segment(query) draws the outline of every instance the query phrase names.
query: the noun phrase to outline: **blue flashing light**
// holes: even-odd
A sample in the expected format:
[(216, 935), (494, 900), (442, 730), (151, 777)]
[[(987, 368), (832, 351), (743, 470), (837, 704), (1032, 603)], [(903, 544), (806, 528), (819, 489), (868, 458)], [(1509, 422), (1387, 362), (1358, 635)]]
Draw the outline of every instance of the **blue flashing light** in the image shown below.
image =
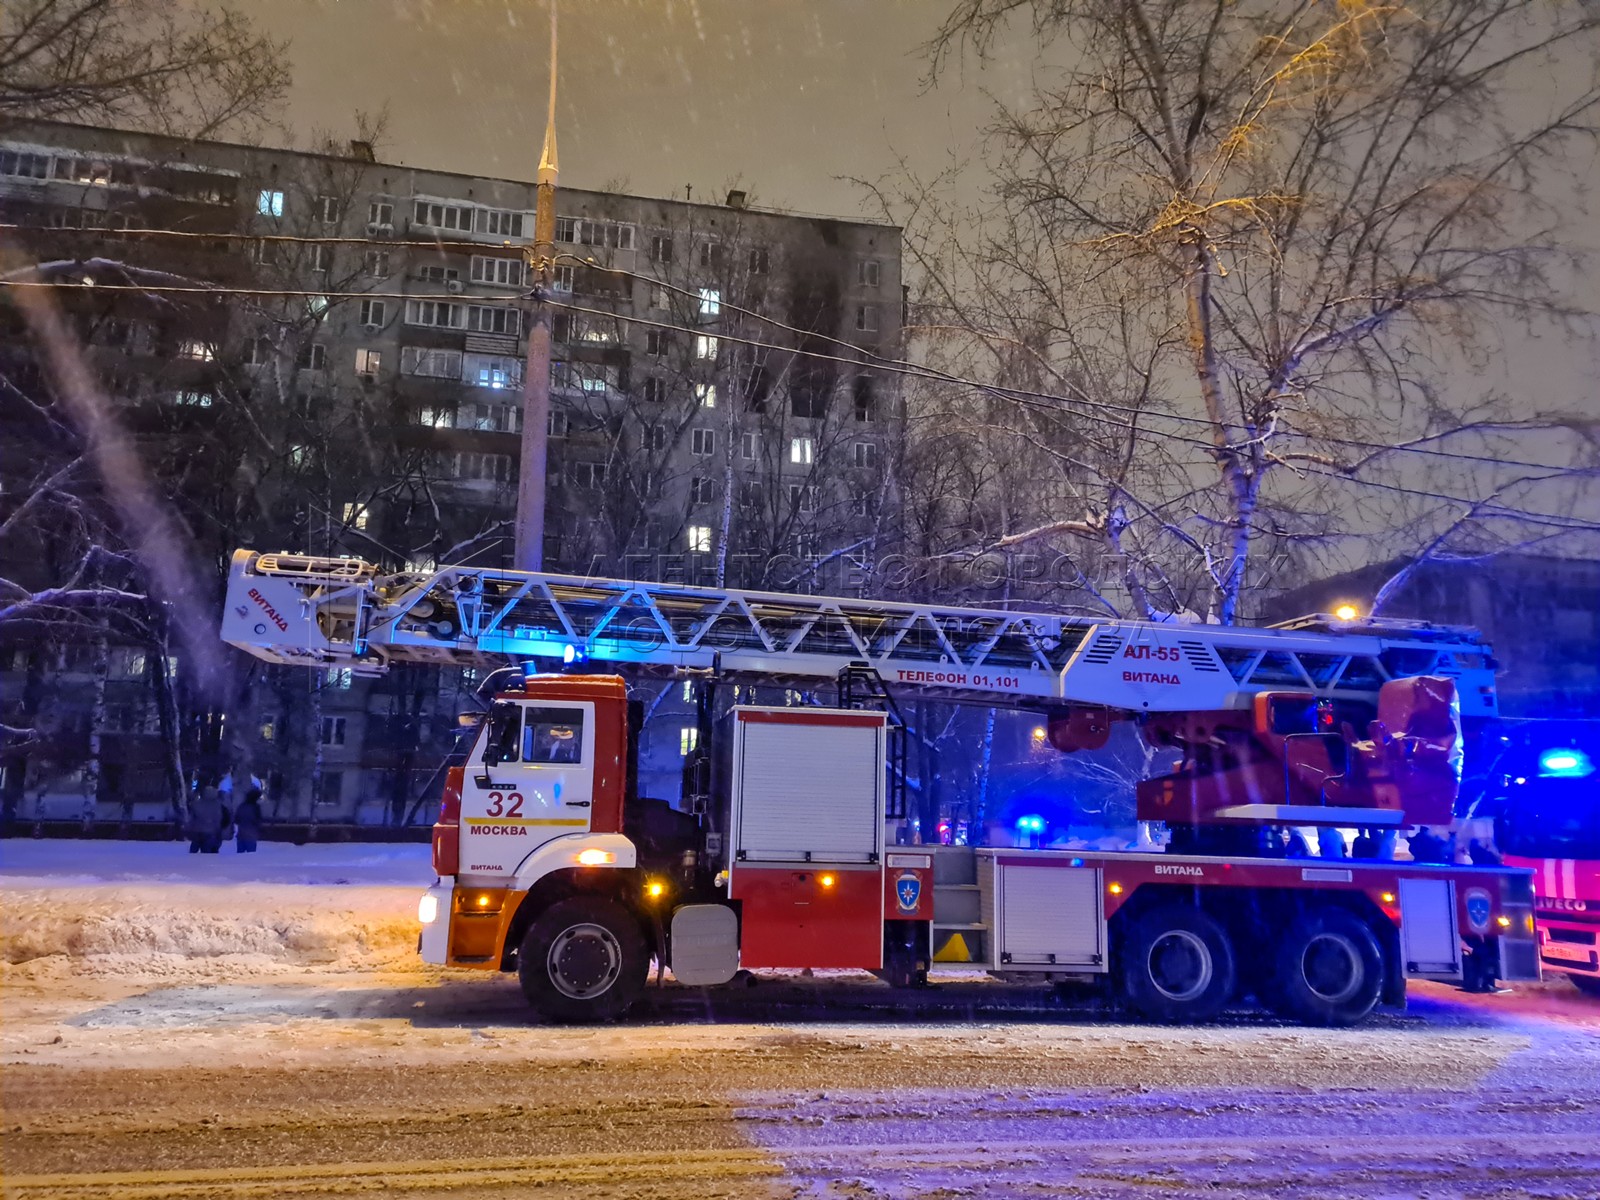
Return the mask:
[(1036, 815), (1027, 815), (1017, 818), (1016, 827), (1019, 831), (1030, 833), (1043, 833), (1046, 826), (1044, 817)]
[(587, 660), (587, 654), (586, 650), (572, 643), (568, 643), (563, 647), (562, 658), (564, 664), (571, 665), (575, 663), (581, 663)]
[(1586, 777), (1594, 772), (1594, 766), (1586, 753), (1574, 748), (1558, 748), (1543, 751), (1539, 757), (1539, 773), (1541, 777), (1554, 778), (1579, 778)]

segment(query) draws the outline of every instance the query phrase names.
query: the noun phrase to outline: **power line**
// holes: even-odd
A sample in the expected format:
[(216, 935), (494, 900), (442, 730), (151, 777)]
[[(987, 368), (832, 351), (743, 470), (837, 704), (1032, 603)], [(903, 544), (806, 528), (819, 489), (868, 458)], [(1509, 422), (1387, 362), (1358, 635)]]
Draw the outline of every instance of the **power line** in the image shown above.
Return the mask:
[[(1094, 400), (982, 382), (921, 364), (888, 358), (842, 339), (797, 327), (720, 299), (718, 305), (804, 338), (820, 340), (850, 350), (856, 357), (850, 358), (721, 333), (708, 335), (739, 344), (964, 387), (1017, 402), (1069, 405), (1142, 418), (1215, 428), (1210, 420)], [(357, 299), (436, 300), (451, 303), (470, 302), (408, 292), (248, 288), (234, 285), (107, 284), (88, 281), (0, 280), (0, 286), (204, 295), (337, 300)], [(1391, 445), (1280, 428), (1273, 435), (1389, 453), (1407, 453), (1509, 468), (1567, 471), (1574, 469), (1557, 464), (1483, 456), (1412, 445)], [(307, 238), (278, 235), (216, 235), (175, 231), (133, 231), (204, 239), (218, 237), (255, 241), (270, 240), (315, 243), (336, 242), (368, 245), (436, 248), (443, 246), (486, 248), (483, 242), (395, 242), (379, 239)], [(552, 300), (547, 296), (541, 299), (552, 306), (649, 327), (692, 334), (701, 333), (700, 329)], [(556, 256), (608, 273), (623, 275), (699, 301), (699, 293), (625, 269), (607, 267), (565, 252)], [(1169, 432), (1161, 436), (1200, 447), (1210, 454), (1238, 452), (1245, 443), (1228, 443), (1221, 447), (1207, 440)], [(1119, 428), (1135, 432), (1132, 422), (1118, 422)], [(486, 306), (494, 306), (493, 300), (484, 297)], [(0, 229), (30, 227), (0, 225)]]

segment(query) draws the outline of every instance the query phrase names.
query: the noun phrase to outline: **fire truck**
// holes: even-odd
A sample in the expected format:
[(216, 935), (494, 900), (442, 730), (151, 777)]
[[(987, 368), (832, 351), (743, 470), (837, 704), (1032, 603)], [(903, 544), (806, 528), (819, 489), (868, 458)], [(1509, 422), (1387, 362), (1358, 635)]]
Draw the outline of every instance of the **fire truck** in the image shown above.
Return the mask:
[(1600, 999), (1600, 790), (1596, 762), (1600, 755), (1600, 721), (1546, 719), (1498, 723), (1485, 731), (1483, 740), (1496, 744), (1482, 756), (1493, 761), (1481, 796), (1470, 808), (1458, 835), (1498, 849), (1507, 864), (1532, 870), (1540, 953), (1545, 970), (1567, 976), (1583, 992)]
[[(1363, 858), (1287, 857), (1281, 833), (1290, 826), (1388, 831), (1450, 823), (1460, 777), (1461, 716), (1492, 717), (1497, 701), (1490, 651), (1470, 630), (1309, 620), (1267, 629), (1080, 619), (1058, 615), (454, 567), (423, 574), (386, 574), (363, 560), (238, 551), (232, 561), (221, 636), (267, 662), (377, 672), (408, 663), (526, 667), (495, 695), (462, 764), (449, 770), (432, 845), (438, 880), (419, 900), (421, 958), (445, 966), (515, 973), (537, 1012), (562, 1022), (616, 1019), (641, 997), (653, 961), (687, 987), (715, 986), (760, 968), (864, 968), (901, 987), (925, 984), (933, 959), (959, 943), (966, 964), (1008, 979), (1101, 982), (1132, 1012), (1161, 1021), (1202, 1021), (1247, 996), (1292, 1020), (1351, 1025), (1380, 1005), (1403, 1005), (1407, 980), (1528, 980), (1540, 977), (1528, 870)], [(898, 696), (1035, 710), (1052, 746), (1066, 753), (1103, 748), (1120, 720), (1170, 755), (1171, 769), (1137, 785), (1137, 816), (1169, 827), (1171, 843), (1150, 854), (918, 844), (903, 811), (904, 739)], [(637, 678), (674, 673), (698, 680), (700, 734), (676, 804), (639, 795), (636, 766), (643, 711), (622, 674), (598, 672), (597, 662)], [(736, 679), (836, 688), (828, 708), (725, 704), (725, 685)]]

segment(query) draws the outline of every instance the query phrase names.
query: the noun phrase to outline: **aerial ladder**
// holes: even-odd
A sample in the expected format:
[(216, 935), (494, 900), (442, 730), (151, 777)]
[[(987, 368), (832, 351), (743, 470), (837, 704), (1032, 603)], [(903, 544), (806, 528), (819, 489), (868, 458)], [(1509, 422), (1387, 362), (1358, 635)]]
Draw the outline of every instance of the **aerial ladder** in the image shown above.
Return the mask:
[[(420, 904), (423, 958), (448, 965), (516, 971), (533, 1006), (557, 1020), (619, 1016), (639, 997), (652, 958), (686, 985), (718, 984), (749, 968), (859, 967), (902, 985), (923, 982), (938, 947), (958, 935), (972, 962), (1008, 977), (1104, 980), (1130, 1008), (1161, 1019), (1202, 1019), (1245, 995), (1310, 1022), (1353, 1023), (1379, 1002), (1402, 1003), (1406, 978), (1537, 978), (1526, 872), (1373, 859), (1288, 860), (1276, 832), (1293, 825), (1385, 829), (1449, 823), (1460, 780), (1461, 718), (1495, 715), (1495, 661), (1475, 631), (1436, 625), (1309, 618), (1270, 629), (1096, 619), (1002, 609), (819, 596), (458, 566), (420, 573), (386, 573), (365, 560), (237, 551), (231, 565), (221, 636), (267, 662), (380, 673), (406, 663), (501, 666), (522, 661), (528, 673), (496, 697), (463, 766), (450, 770), (433, 842), (438, 881)], [(1120, 720), (1172, 755), (1173, 769), (1137, 785), (1137, 814), (1173, 830), (1166, 852), (1142, 854), (901, 845), (890, 828), (889, 725), (895, 694), (1039, 711), (1050, 743), (1064, 752), (1102, 748)], [(597, 673), (601, 662), (627, 672), (842, 686), (837, 708), (737, 705), (708, 717), (701, 771), (677, 806), (636, 794), (639, 712), (621, 675)]]

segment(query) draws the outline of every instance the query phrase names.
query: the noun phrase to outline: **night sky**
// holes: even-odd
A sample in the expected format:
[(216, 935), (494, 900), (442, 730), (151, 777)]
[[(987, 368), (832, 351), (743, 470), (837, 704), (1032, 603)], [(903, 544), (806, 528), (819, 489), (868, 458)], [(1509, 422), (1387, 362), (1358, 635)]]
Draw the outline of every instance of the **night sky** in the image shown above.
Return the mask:
[[(565, 0), (560, 9), (561, 69), (557, 119), (563, 184), (677, 196), (691, 183), (697, 197), (718, 198), (737, 179), (757, 204), (843, 216), (867, 214), (861, 192), (842, 177), (880, 177), (899, 150), (922, 171), (941, 170), (950, 154), (969, 154), (988, 106), (981, 89), (1016, 95), (1027, 83), (1026, 65), (1007, 57), (979, 78), (951, 76), (932, 92), (922, 89), (920, 47), (949, 9), (946, 0)], [(542, 0), (241, 0), (238, 6), (275, 37), (291, 39), (296, 84), (287, 117), (296, 141), (305, 144), (317, 128), (348, 136), (356, 109), (376, 110), (387, 101), (392, 120), (380, 157), (417, 166), (532, 179), (542, 134), (547, 88), (548, 10)]]

